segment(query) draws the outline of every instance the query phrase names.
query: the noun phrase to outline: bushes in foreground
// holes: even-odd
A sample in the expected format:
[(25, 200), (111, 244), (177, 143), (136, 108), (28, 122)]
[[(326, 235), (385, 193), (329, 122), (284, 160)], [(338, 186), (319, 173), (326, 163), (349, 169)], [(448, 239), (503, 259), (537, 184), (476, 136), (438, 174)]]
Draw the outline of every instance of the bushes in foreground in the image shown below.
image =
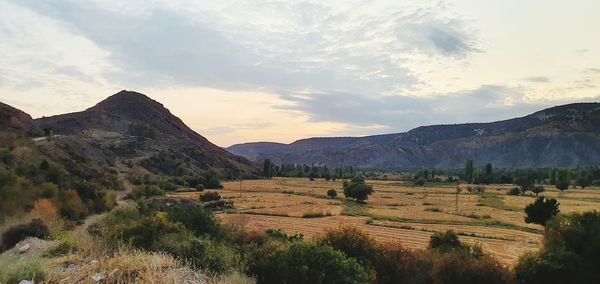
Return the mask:
[(33, 219), (30, 223), (17, 225), (6, 230), (2, 235), (0, 246), (0, 252), (11, 248), (19, 242), (29, 237), (45, 238), (49, 236), (49, 231), (46, 225), (39, 219)]
[(517, 277), (522, 283), (600, 283), (600, 271), (597, 258), (600, 254), (600, 212), (594, 211), (583, 213), (576, 213), (568, 215), (560, 215), (546, 223), (544, 242), (544, 246), (539, 252), (522, 256), (515, 269)]

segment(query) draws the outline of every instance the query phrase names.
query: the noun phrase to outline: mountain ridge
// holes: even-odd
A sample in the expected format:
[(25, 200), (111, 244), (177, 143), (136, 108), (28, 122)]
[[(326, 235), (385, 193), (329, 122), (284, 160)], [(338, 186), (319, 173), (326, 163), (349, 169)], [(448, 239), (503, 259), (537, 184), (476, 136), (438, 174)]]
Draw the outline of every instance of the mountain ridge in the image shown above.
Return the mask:
[(54, 159), (63, 159), (62, 154), (66, 152), (65, 147), (70, 151), (75, 151), (73, 156), (98, 162), (100, 166), (114, 160), (120, 160), (151, 173), (171, 176), (194, 175), (212, 169), (219, 171), (223, 176), (232, 178), (241, 176), (248, 177), (257, 176), (258, 172), (256, 165), (244, 158), (231, 154), (191, 129), (179, 118), (171, 113), (164, 105), (141, 93), (123, 90), (82, 111), (33, 119), (28, 129), (29, 133), (52, 133), (58, 135), (59, 139), (53, 145), (43, 145), (42, 150), (47, 152)]
[[(497, 166), (511, 168), (515, 167), (546, 166), (569, 167), (581, 165), (600, 164), (600, 150), (598, 146), (600, 138), (600, 103), (575, 103), (549, 108), (521, 117), (486, 123), (470, 123), (420, 126), (406, 132), (359, 137), (306, 138), (287, 144), (282, 144), (269, 148), (269, 142), (263, 142), (258, 148), (254, 143), (235, 144), (226, 149), (231, 152), (257, 162), (268, 157), (277, 163), (301, 163), (334, 166), (355, 166), (381, 168), (407, 168), (428, 167), (451, 168), (461, 167), (465, 159), (473, 159), (478, 163), (494, 162)], [(556, 152), (564, 152), (562, 159), (548, 149), (536, 154), (537, 149), (542, 149), (548, 145), (563, 145)], [(585, 149), (587, 155), (572, 147)]]

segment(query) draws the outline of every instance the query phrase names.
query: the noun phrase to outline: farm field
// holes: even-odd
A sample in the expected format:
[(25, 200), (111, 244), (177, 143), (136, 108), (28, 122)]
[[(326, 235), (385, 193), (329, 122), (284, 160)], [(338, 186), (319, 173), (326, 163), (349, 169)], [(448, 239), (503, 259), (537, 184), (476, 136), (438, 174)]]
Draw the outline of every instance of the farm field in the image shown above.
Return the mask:
[[(465, 185), (461, 185), (462, 190), (457, 197), (455, 185), (438, 184), (419, 186), (397, 181), (370, 180), (366, 182), (374, 187), (375, 193), (370, 196), (366, 204), (360, 204), (343, 198), (342, 181), (309, 180), (305, 178), (275, 178), (271, 180), (251, 180), (240, 182), (223, 182), (224, 188), (218, 191), (223, 199), (234, 201), (235, 209), (216, 215), (222, 222), (242, 226), (246, 230), (280, 229), (289, 234), (302, 234), (308, 238), (316, 237), (329, 228), (345, 224), (355, 225), (368, 233), (379, 242), (400, 242), (404, 247), (418, 249), (427, 247), (431, 233), (455, 230), (463, 241), (480, 244), (486, 253), (490, 253), (507, 265), (513, 265), (524, 252), (539, 249), (542, 239), (542, 226), (524, 223), (523, 208), (534, 200), (535, 196), (511, 196), (506, 193), (513, 185), (489, 185), (483, 194), (468, 193)], [(600, 188), (568, 189), (563, 193), (547, 186), (544, 195), (559, 199), (561, 213), (580, 212), (600, 209)], [(180, 198), (196, 199), (202, 193), (197, 192), (171, 194)], [(338, 194), (337, 198), (327, 198), (326, 191), (334, 188)]]

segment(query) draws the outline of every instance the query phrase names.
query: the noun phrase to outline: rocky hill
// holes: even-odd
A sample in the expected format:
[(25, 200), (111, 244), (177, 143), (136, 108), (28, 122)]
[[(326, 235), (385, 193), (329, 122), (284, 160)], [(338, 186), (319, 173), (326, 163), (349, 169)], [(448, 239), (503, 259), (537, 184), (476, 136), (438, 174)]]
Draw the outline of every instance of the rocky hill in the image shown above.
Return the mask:
[(8, 131), (25, 130), (29, 128), (33, 120), (30, 115), (20, 110), (13, 107), (0, 102), (0, 131)]
[(216, 169), (226, 177), (253, 176), (257, 173), (256, 166), (246, 159), (232, 154), (213, 144), (205, 138), (192, 130), (161, 104), (140, 93), (128, 91), (121, 91), (85, 111), (37, 119), (33, 120), (31, 129), (38, 132), (52, 133), (58, 137), (54, 143), (41, 150), (58, 159), (67, 152), (86, 161), (123, 161), (131, 167), (136, 167), (153, 173), (176, 176), (197, 174), (208, 169)]
[(277, 163), (297, 163), (334, 166), (354, 166), (378, 168), (418, 168), (422, 167), (453, 168), (463, 167), (465, 159), (472, 159), (478, 164), (491, 162), (497, 167), (509, 168), (532, 167), (573, 167), (600, 164), (600, 103), (578, 103), (549, 108), (524, 117), (489, 123), (475, 123), (448, 125), (438, 125), (419, 127), (404, 133), (359, 137), (313, 138), (299, 140), (290, 144), (271, 143), (267, 142), (239, 144), (226, 148), (230, 152), (258, 162), (268, 157)]

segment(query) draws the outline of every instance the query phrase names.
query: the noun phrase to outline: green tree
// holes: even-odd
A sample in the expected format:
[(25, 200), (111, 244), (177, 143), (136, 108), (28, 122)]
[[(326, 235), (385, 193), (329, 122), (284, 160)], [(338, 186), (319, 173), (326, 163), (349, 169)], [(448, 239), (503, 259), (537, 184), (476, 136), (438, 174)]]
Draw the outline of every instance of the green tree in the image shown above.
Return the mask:
[(474, 167), (473, 161), (469, 159), (466, 161), (465, 170), (465, 177), (467, 182), (470, 183), (473, 181)]
[(264, 177), (269, 179), (272, 178), (273, 174), (272, 171), (273, 167), (272, 163), (270, 159), (265, 159), (263, 163), (263, 175)]
[(337, 191), (334, 189), (329, 189), (327, 192), (327, 196), (331, 198), (335, 198), (337, 195)]
[(366, 184), (363, 178), (357, 177), (353, 177), (350, 182), (344, 182), (343, 187), (344, 194), (346, 198), (350, 197), (360, 202), (363, 202), (368, 199), (368, 195), (370, 195), (374, 192), (372, 186)]
[(550, 198), (546, 198), (542, 196), (536, 198), (535, 202), (530, 204), (526, 206), (524, 210), (527, 215), (525, 218), (525, 223), (533, 223), (541, 225), (546, 226), (547, 221), (554, 217), (560, 212), (559, 208), (559, 204), (556, 199)]
[(545, 284), (550, 283), (600, 283), (600, 269), (598, 269), (598, 257), (600, 253), (600, 212), (594, 210), (593, 212), (577, 213), (566, 215), (559, 215), (547, 223), (544, 236), (543, 247), (539, 252), (528, 254), (522, 257), (515, 268), (516, 276), (521, 283)]
[(487, 177), (491, 177), (493, 174), (493, 167), (491, 163), (487, 163), (485, 166), (485, 174)]

